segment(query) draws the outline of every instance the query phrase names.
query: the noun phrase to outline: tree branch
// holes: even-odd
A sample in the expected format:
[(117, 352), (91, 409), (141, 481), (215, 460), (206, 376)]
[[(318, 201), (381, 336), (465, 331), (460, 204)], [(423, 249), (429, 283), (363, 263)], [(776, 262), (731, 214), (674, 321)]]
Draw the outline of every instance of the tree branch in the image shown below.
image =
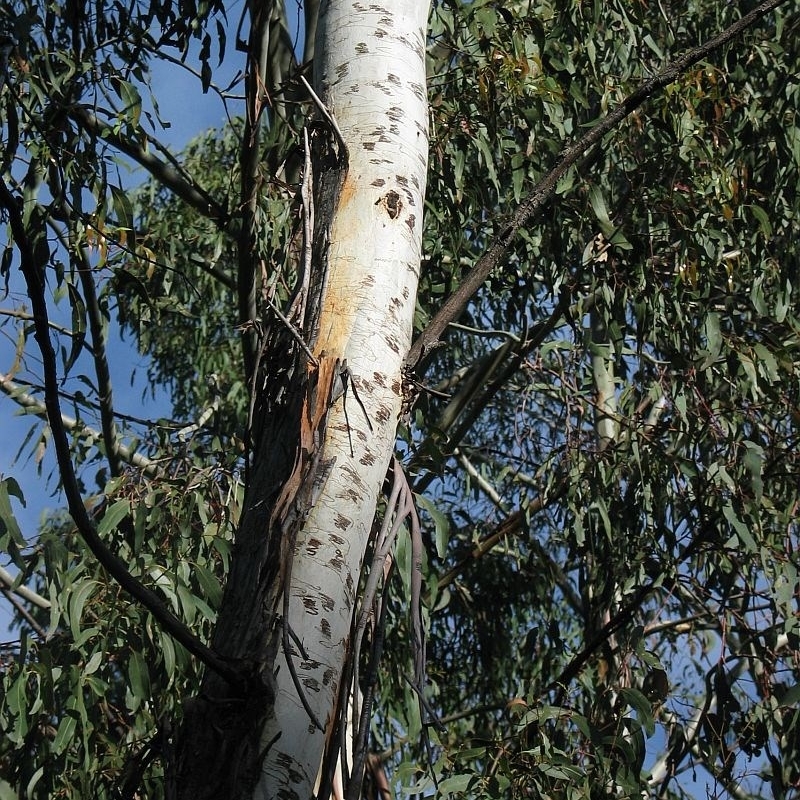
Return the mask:
[[(45, 404), (36, 399), (6, 375), (0, 373), (0, 391), (30, 413), (48, 421), (48, 413)], [(123, 444), (116, 441), (115, 445), (118, 456), (124, 461), (142, 470), (145, 475), (152, 478), (161, 477), (161, 471), (155, 462), (143, 455), (132, 450)], [(65, 430), (71, 431), (88, 440), (99, 441), (103, 438), (102, 433), (71, 417), (61, 413), (61, 423)]]
[(91, 348), (97, 381), (97, 392), (104, 447), (111, 477), (118, 477), (122, 472), (122, 465), (118, 445), (118, 434), (114, 416), (112, 384), (105, 345), (106, 341), (103, 320), (93, 279), (92, 270), (84, 248), (79, 246), (73, 228), (69, 227), (69, 211), (63, 197), (58, 207), (61, 220), (68, 225), (68, 233), (62, 231), (55, 222), (51, 220), (51, 226), (69, 254), (72, 267), (77, 274), (83, 291), (83, 299), (88, 319), (92, 344)]
[(14, 241), (20, 253), (20, 265), (25, 280), (34, 318), (35, 335), (42, 357), (45, 386), (45, 405), (52, 434), (61, 481), (66, 496), (69, 512), (81, 536), (100, 564), (123, 589), (148, 610), (165, 631), (207, 666), (237, 688), (244, 689), (247, 681), (243, 671), (219, 656), (196, 637), (186, 625), (171, 612), (160, 596), (144, 585), (129, 572), (126, 563), (108, 548), (99, 535), (84, 505), (71, 457), (68, 439), (61, 415), (55, 352), (50, 337), (49, 319), (45, 298), (44, 271), (50, 257), (44, 214), (37, 206), (30, 211), (27, 227), (16, 199), (4, 181), (0, 178), (0, 204), (6, 211)]
[(5, 586), (4, 582), (0, 582), (0, 591), (21, 616), (25, 620), (35, 633), (43, 639), (47, 639), (47, 633), (37, 622), (14, 595), (13, 591)]
[(6, 589), (32, 604), (45, 610), (51, 609), (51, 602), (34, 591), (23, 585), (16, 585), (16, 580), (8, 571), (0, 566), (0, 582)]
[[(24, 311), (17, 309), (0, 309), (0, 316), (5, 316), (15, 318), (26, 321), (33, 321), (34, 316)], [(55, 331), (71, 338), (75, 338), (82, 335), (50, 320), (50, 328)], [(81, 345), (87, 352), (93, 355), (92, 346), (87, 342), (83, 341)]]
[(157, 180), (199, 213), (215, 222), (222, 230), (227, 228), (229, 217), (227, 210), (201, 189), (192, 184), (173, 166), (159, 159), (139, 144), (131, 141), (115, 132), (113, 128), (100, 120), (86, 108), (76, 105), (69, 108), (69, 114), (87, 132), (108, 142), (142, 166)]
[(438, 340), (450, 323), (456, 321), (493, 270), (497, 268), (508, 252), (519, 230), (537, 216), (547, 202), (552, 198), (560, 178), (608, 133), (656, 92), (678, 79), (683, 72), (740, 34), (787, 0), (766, 0), (707, 43), (690, 49), (655, 76), (645, 81), (585, 135), (562, 150), (555, 166), (536, 186), (526, 201), (518, 207), (509, 224), (463, 279), (458, 287), (415, 340), (407, 357), (407, 363), (415, 365)]
[(269, 48), (270, 16), (273, 6), (252, 0), (246, 4), (250, 15), (250, 27), (245, 78), (245, 99), (246, 113), (239, 154), (239, 162), (241, 173), (241, 189), (240, 200), (241, 224), (238, 240), (238, 305), (245, 371), (245, 384), (250, 386), (256, 365), (257, 333), (253, 324), (257, 317), (257, 219), (260, 183), (260, 133), (262, 114), (268, 101), (266, 89), (266, 62)]

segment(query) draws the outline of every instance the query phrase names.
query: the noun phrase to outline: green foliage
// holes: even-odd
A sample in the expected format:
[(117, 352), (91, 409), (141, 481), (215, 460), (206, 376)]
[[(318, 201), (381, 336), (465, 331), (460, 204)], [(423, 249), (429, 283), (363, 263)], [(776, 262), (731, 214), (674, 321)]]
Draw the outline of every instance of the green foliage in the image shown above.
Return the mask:
[[(23, 556), (27, 574), (38, 576), (36, 589), (52, 604), (37, 620), (46, 635), (35, 638), (24, 632), (18, 648), (6, 651), (3, 660), (0, 717), (5, 735), (0, 753), (3, 780), (23, 789), (26, 797), (113, 797), (140, 786), (148, 797), (162, 797), (164, 763), (170, 752), (172, 730), (180, 718), (182, 699), (198, 690), (200, 674), (198, 663), (101, 572), (67, 518), (48, 523), (40, 532), (35, 547)], [(209, 637), (221, 596), (221, 586), (229, 563), (231, 536), (241, 500), (241, 486), (221, 468), (201, 469), (177, 458), (172, 465), (174, 480), (155, 483), (130, 475), (107, 486), (102, 504), (95, 511), (98, 531), (131, 566), (133, 574), (157, 585), (167, 604), (203, 638)]]
[[(444, 797), (640, 797), (643, 792), (680, 795), (688, 763), (702, 764), (719, 791), (735, 785), (749, 796), (793, 797), (800, 773), (797, 706), (798, 432), (800, 417), (798, 22), (796, 12), (777, 12), (769, 22), (686, 74), (635, 112), (559, 184), (556, 201), (527, 230), (420, 371), (425, 387), (399, 442), (425, 524), (430, 704), (446, 724), (422, 747), (423, 715), (409, 686), (407, 590), (392, 598), (372, 741), (399, 786)], [(4, 179), (17, 190), (54, 299), (68, 306), (69, 334), (58, 333), (60, 364), (77, 417), (88, 417), (103, 391), (86, 358), (95, 305), (107, 333), (116, 320), (145, 356), (153, 389), (168, 391), (179, 425), (130, 423), (121, 433), (152, 458), (155, 473), (99, 474), (95, 513), (99, 533), (196, 633), (208, 641), (225, 580), (242, 488), (239, 479), (249, 396), (242, 365), (237, 294), (241, 219), (240, 119), (196, 138), (177, 159), (157, 147), (158, 106), (149, 95), (147, 67), (158, 43), (185, 57), (193, 41), (200, 46), (200, 91), (207, 90), (226, 39), (211, 6), (163, 3), (108, 6), (108, 15), (70, 17), (70, 9), (19, 3), (1, 93)], [(554, 162), (559, 150), (678, 53), (718, 32), (742, 11), (729, 3), (507, 2), (435, 2), (429, 36), (431, 150), (417, 329), (421, 329)], [(33, 543), (23, 540), (8, 498), (22, 494), (8, 478), (0, 484), (0, 547), (52, 606), (20, 626), (21, 641), (2, 655), (0, 778), (30, 797), (112, 797), (122, 787), (160, 798), (172, 726), (199, 682), (196, 663), (100, 573), (68, 523), (52, 519)], [(283, 305), (296, 268), (299, 240), (293, 126), (274, 123), (264, 134), (254, 250), (262, 302)], [(179, 178), (125, 191), (114, 164), (120, 141), (159, 154)], [(29, 317), (16, 316), (14, 335), (16, 372), (28, 364)], [(76, 461), (103, 464), (104, 447), (75, 433)], [(8, 238), (1, 271), (15, 299), (17, 255)], [(396, 587), (408, 587), (412, 558), (401, 535)], [(201, 191), (215, 203), (211, 212), (178, 197), (177, 185)], [(77, 106), (96, 109), (103, 132), (90, 131)], [(81, 281), (87, 252), (97, 300)], [(564, 306), (548, 329), (542, 327), (559, 302)]]
[[(430, 547), (432, 579), (439, 584), (430, 645), (435, 694), (443, 713), (474, 708), (473, 715), (451, 723), (443, 751), (466, 752), (445, 769), (453, 796), (588, 796), (595, 790), (629, 797), (647, 790), (644, 748), (656, 725), (670, 742), (687, 734), (690, 712), (708, 697), (701, 664), (730, 663), (739, 707), (699, 733), (694, 746), (721, 785), (733, 779), (756, 791), (762, 779), (783, 797), (789, 789), (784, 764), (795, 761), (778, 726), (764, 739), (771, 758), (754, 762), (748, 722), (779, 683), (795, 681), (794, 640), (758, 647), (756, 630), (792, 631), (797, 619), (788, 597), (796, 571), (798, 319), (796, 104), (796, 21), (779, 14), (775, 29), (752, 34), (709, 64), (688, 74), (632, 117), (559, 186), (557, 207), (523, 237), (516, 251), (469, 309), (466, 330), (453, 330), (428, 373), (430, 384), (453, 394), (476, 373), (485, 385), (461, 414), (477, 420), (442, 431), (430, 426), (449, 402), (426, 397), (411, 446), (425, 486), (450, 521), (449, 550), (443, 559)], [(445, 3), (433, 11), (433, 134), (424, 298), (446, 293), (504, 225), (504, 218), (552, 163), (558, 148), (691, 42), (707, 39), (734, 9), (693, 5), (676, 17), (664, 9), (618, 4), (574, 4), (567, 7)], [(565, 292), (571, 307), (540, 349), (528, 354), (495, 393), (485, 358), (500, 345), (502, 329), (520, 334), (541, 321)], [(613, 376), (616, 439), (603, 449), (597, 439), (598, 352)], [(645, 643), (670, 673), (669, 701), (651, 702), (643, 691), (654, 665), (638, 651)], [(538, 715), (541, 703), (561, 710), (536, 727), (508, 718), (508, 700), (516, 695)], [(516, 508), (529, 512), (476, 561), (470, 555)], [(666, 765), (680, 769), (690, 748), (670, 744)], [(459, 574), (442, 592), (441, 579), (455, 563)], [(450, 455), (457, 446), (473, 467)], [(598, 636), (610, 621), (617, 631)]]

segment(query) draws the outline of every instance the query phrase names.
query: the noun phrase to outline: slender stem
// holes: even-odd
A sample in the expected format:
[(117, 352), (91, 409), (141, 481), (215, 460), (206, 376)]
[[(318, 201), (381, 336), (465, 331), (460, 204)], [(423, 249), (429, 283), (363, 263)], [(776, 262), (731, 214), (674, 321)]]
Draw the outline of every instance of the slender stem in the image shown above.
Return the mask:
[[(35, 398), (7, 376), (0, 372), (0, 391), (30, 413), (47, 420), (47, 406)], [(160, 477), (160, 469), (154, 461), (118, 442), (115, 444), (119, 458), (140, 469), (149, 477)], [(80, 437), (93, 442), (103, 439), (101, 433), (78, 420), (62, 413), (61, 422), (65, 430), (77, 433)]]
[(108, 142), (142, 166), (155, 178), (202, 215), (214, 221), (224, 230), (228, 224), (228, 214), (226, 209), (215, 201), (211, 196), (188, 180), (176, 167), (158, 158), (138, 143), (133, 142), (115, 132), (113, 128), (100, 120), (87, 109), (80, 106), (73, 106), (69, 111), (70, 115), (88, 132)]

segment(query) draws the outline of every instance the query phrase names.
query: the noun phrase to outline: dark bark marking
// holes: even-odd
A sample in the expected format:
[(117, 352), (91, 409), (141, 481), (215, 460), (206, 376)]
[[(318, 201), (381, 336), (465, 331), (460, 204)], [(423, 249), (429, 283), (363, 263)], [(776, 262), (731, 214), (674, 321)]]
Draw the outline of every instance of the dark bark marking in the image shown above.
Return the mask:
[(420, 100), (424, 102), (427, 100), (426, 91), (425, 86), (415, 82), (409, 83), (409, 85), (413, 94)]
[(395, 220), (400, 214), (403, 207), (403, 202), (399, 194), (395, 190), (390, 190), (387, 194), (380, 198), (374, 205), (381, 205), (386, 211), (390, 219)]
[(323, 617), (320, 621), (320, 630), (323, 635), (329, 640), (331, 639), (331, 627), (330, 623), (327, 619)]
[(363, 465), (371, 465), (375, 463), (375, 456), (371, 452), (367, 451), (358, 461)]
[(401, 121), (404, 117), (404, 112), (402, 108), (397, 106), (392, 106), (387, 113), (387, 116), (393, 121), (397, 122)]
[(340, 546), (344, 544), (346, 540), (338, 535), (334, 533), (329, 533), (328, 537), (332, 543)]
[(334, 520), (334, 524), (336, 528), (344, 531), (348, 529), (352, 524), (352, 520), (339, 512), (338, 511)]
[(376, 417), (380, 422), (384, 422), (388, 421), (391, 415), (391, 409), (384, 405), (380, 405), (376, 412)]
[(396, 75), (392, 73), (388, 73), (387, 80), (391, 83), (397, 86), (401, 85), (400, 78)]
[(306, 545), (306, 551), (307, 555), (312, 556), (316, 555), (318, 549), (322, 544), (319, 540), (315, 538), (311, 538)]
[(381, 187), (385, 184), (385, 180), (381, 178), (377, 178), (370, 184), (377, 187)]
[(325, 595), (324, 593), (320, 593), (320, 596), (323, 609), (329, 612), (333, 611), (335, 607), (335, 603), (334, 599), (329, 596)]
[(387, 344), (392, 351), (397, 354), (400, 354), (400, 349), (397, 343), (391, 338), (391, 337), (387, 336), (383, 338)]
[(322, 690), (318, 680), (312, 677), (306, 676), (301, 681), (306, 689), (313, 692), (318, 693)]
[(337, 551), (337, 555), (330, 559), (328, 563), (330, 567), (331, 567), (338, 572), (342, 572), (341, 571), (345, 565), (344, 558), (341, 551)]
[(346, 474), (352, 486), (357, 487), (363, 490), (364, 488), (364, 483), (358, 472), (346, 463), (342, 464), (342, 472)]
[(415, 215), (411, 214), (409, 214), (405, 222), (409, 229), (413, 232), (415, 224)]
[(366, 43), (360, 41), (355, 48), (355, 52), (360, 55), (369, 54), (369, 49)]
[(350, 488), (341, 493), (340, 497), (353, 503), (360, 502), (361, 498), (359, 494), (354, 490)]
[(314, 598), (306, 596), (302, 600), (306, 613), (315, 616), (319, 614), (316, 602)]
[(303, 778), (303, 774), (294, 768), (294, 760), (288, 754), (280, 753), (277, 757), (277, 761), (286, 772), (289, 779), (292, 783), (300, 782)]
[(375, 146), (375, 142), (364, 142), (362, 145), (363, 149), (367, 150), (368, 151), (374, 151)]

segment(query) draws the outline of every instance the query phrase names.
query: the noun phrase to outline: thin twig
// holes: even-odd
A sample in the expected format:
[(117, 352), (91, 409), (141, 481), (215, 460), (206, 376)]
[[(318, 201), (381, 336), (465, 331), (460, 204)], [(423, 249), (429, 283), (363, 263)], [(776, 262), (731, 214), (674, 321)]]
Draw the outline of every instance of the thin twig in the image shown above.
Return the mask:
[(313, 354), (304, 340), (301, 334), (287, 317), (271, 301), (270, 306), (271, 310), (284, 325), (309, 360), (315, 367), (319, 366), (318, 360)]
[[(15, 318), (26, 321), (33, 321), (33, 315), (17, 309), (0, 309), (0, 316), (5, 316)], [(50, 328), (56, 332), (72, 338), (79, 338), (83, 335), (66, 327), (50, 321)], [(80, 344), (88, 353), (93, 355), (92, 345), (85, 341)]]
[(1, 586), (0, 591), (35, 633), (44, 640), (48, 638), (47, 632), (41, 627), (27, 610), (19, 601), (12, 591), (4, 586)]
[(304, 168), (301, 189), (301, 196), (303, 211), (303, 248), (302, 271), (294, 297), (288, 309), (288, 318), (304, 327), (307, 301), (309, 292), (312, 269), (313, 249), (314, 214), (313, 187), (313, 170), (310, 145), (307, 126), (303, 129), (304, 145)]
[[(35, 398), (7, 376), (0, 372), (0, 391), (30, 413), (47, 421), (47, 409), (45, 404)], [(128, 463), (142, 470), (145, 475), (152, 478), (160, 477), (161, 471), (157, 463), (117, 441), (116, 446), (119, 457)], [(96, 441), (102, 441), (103, 437), (102, 433), (90, 427), (81, 421), (62, 413), (61, 422), (64, 428), (91, 442)]]
[(127, 139), (116, 133), (112, 127), (101, 121), (87, 109), (81, 106), (73, 106), (68, 110), (71, 117), (77, 121), (86, 131), (107, 141), (146, 169), (152, 176), (198, 212), (215, 222), (222, 229), (227, 229), (229, 222), (229, 216), (225, 208), (219, 204), (209, 195), (193, 184), (173, 166), (159, 159), (141, 145)]
[(347, 153), (347, 147), (343, 136), (336, 121), (314, 90), (304, 75), (300, 74), (298, 77), (309, 94), (314, 104), (335, 133), (339, 144), (343, 149)]

